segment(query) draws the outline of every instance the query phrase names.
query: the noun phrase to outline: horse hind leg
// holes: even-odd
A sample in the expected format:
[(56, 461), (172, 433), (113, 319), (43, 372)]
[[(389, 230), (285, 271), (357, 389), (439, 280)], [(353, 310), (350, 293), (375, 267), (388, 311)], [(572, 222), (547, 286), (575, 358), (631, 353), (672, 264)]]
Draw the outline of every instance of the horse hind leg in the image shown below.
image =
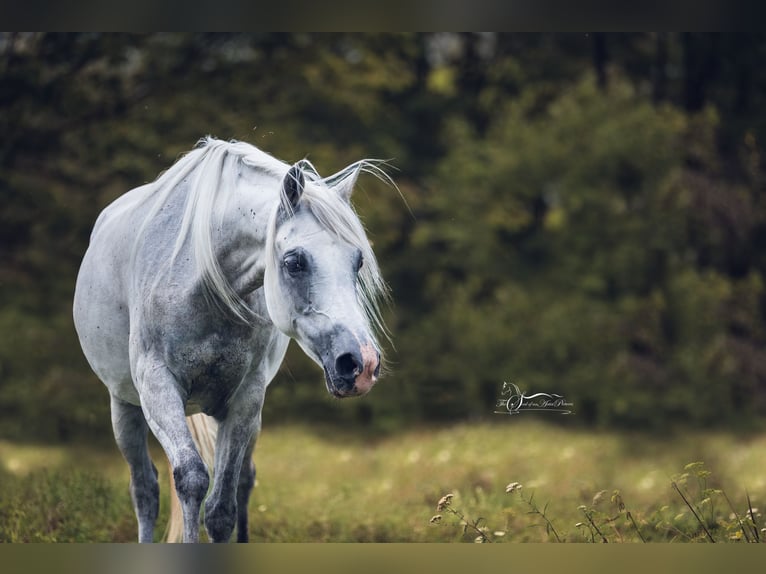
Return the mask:
[(254, 442), (253, 440), (247, 449), (241, 468), (237, 490), (237, 542), (249, 542), (248, 509), (250, 496), (255, 483), (256, 473), (256, 469), (252, 457)]
[(159, 488), (156, 469), (149, 456), (147, 439), (148, 435), (148, 427), (141, 408), (112, 397), (111, 402), (112, 423), (116, 442), (130, 469), (130, 492), (138, 524), (138, 542), (152, 542), (155, 523), (158, 515), (159, 503)]

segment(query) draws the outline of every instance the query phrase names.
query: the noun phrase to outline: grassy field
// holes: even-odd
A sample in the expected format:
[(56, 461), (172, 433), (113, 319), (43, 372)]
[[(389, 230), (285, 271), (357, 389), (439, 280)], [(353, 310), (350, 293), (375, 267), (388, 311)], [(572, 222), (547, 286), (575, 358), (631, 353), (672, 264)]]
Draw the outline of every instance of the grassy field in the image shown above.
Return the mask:
[[(765, 537), (760, 510), (766, 501), (766, 435), (744, 437), (722, 432), (691, 432), (659, 437), (573, 430), (515, 418), (494, 424), (462, 425), (439, 429), (416, 429), (375, 440), (336, 428), (265, 427), (255, 454), (258, 477), (250, 507), (252, 540), (258, 542), (303, 541), (395, 541), (400, 542), (507, 541), (628, 542), (655, 541), (752, 541)], [(0, 442), (0, 541), (134, 541), (136, 533), (127, 487), (127, 468), (115, 450), (26, 446)], [(167, 518), (167, 468), (158, 462), (164, 490), (158, 532), (160, 537)]]

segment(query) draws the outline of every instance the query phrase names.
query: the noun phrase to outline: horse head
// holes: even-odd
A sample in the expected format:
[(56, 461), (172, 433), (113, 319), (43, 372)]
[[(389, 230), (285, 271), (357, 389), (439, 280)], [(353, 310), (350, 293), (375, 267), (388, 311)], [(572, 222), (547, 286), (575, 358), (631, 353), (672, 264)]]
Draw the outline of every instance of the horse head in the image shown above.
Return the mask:
[(374, 332), (375, 327), (380, 324), (375, 296), (384, 286), (371, 248), (361, 225), (350, 203), (350, 195), (358, 170), (336, 179), (338, 183), (331, 187), (324, 182), (333, 180), (307, 180), (300, 162), (291, 168), (283, 179), (280, 203), (270, 224), (264, 285), (267, 307), (271, 319), (278, 329), (298, 342), (304, 352), (323, 368), (328, 391), (337, 398), (362, 395), (368, 392), (376, 382), (380, 372), (381, 354)]

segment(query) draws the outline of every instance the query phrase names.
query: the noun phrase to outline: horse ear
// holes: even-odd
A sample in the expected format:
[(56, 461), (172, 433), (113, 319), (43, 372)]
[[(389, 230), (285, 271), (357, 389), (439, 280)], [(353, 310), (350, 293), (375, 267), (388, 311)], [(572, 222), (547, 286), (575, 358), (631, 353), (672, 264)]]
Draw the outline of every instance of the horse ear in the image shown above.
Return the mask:
[(288, 202), (285, 207), (289, 207), (288, 213), (291, 213), (297, 209), (305, 186), (305, 179), (302, 169), (297, 165), (293, 165), (287, 173), (283, 181), (283, 202)]
[(345, 201), (349, 203), (352, 193), (360, 172), (360, 168), (357, 168), (340, 180), (336, 187), (336, 190), (339, 196)]

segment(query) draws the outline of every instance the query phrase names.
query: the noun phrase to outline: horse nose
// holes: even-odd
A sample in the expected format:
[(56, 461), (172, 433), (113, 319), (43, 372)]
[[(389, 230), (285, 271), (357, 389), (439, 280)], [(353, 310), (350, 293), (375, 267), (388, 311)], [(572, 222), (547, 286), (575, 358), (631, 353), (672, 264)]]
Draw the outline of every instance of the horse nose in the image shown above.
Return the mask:
[(337, 356), (331, 368), (332, 375), (327, 374), (330, 391), (337, 396), (357, 396), (366, 394), (376, 382), (380, 369), (380, 352), (368, 343), (358, 347), (354, 346), (345, 352)]
[(336, 373), (349, 387), (353, 387), (357, 376), (363, 371), (363, 364), (361, 356), (355, 353), (344, 353), (337, 358), (335, 362)]

